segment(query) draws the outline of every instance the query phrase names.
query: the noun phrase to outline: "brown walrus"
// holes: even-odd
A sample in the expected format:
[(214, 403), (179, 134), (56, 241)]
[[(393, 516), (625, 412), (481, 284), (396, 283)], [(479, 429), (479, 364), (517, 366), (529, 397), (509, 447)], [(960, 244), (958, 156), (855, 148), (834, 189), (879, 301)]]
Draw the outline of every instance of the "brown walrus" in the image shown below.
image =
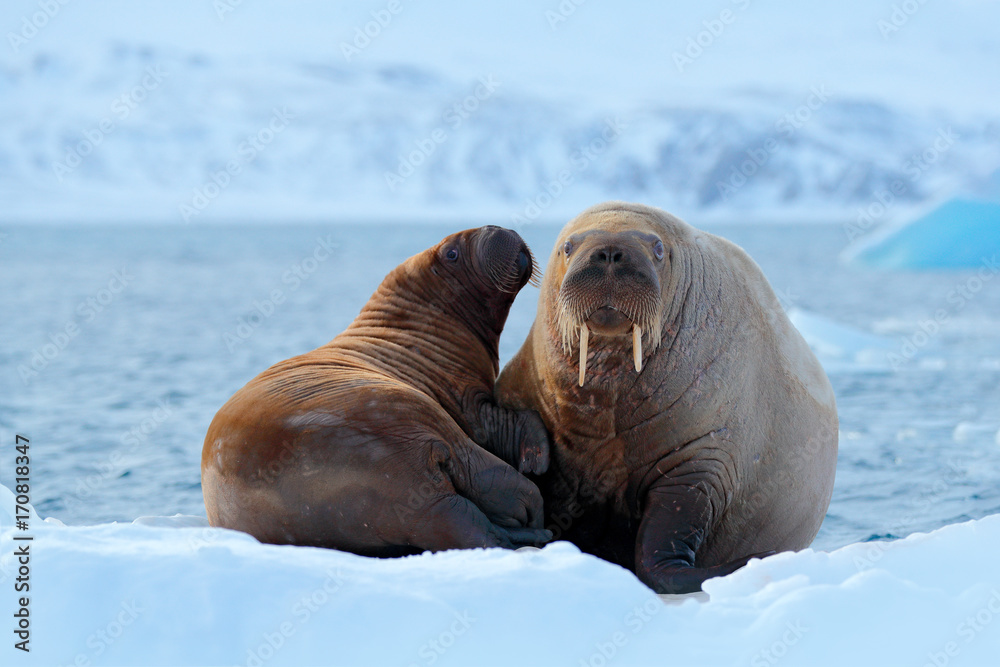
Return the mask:
[(517, 233), (497, 227), (485, 227), (453, 234), (434, 247), (407, 260), (388, 275), (351, 325), (331, 342), (311, 352), (276, 364), (246, 384), (220, 409), (207, 432), (202, 455), (202, 487), (210, 524), (248, 532), (263, 542), (323, 546), (377, 557), (456, 548), (533, 545), (546, 542), (552, 534), (543, 528), (542, 500), (536, 487), (501, 458), (527, 472), (542, 473), (548, 465), (548, 437), (537, 414), (499, 409), (491, 395), (498, 369), (498, 340), (515, 295), (537, 274), (532, 254)]
[(807, 547), (817, 533), (831, 498), (836, 463), (838, 424), (833, 391), (820, 364), (785, 315), (761, 270), (741, 248), (652, 207), (611, 201), (583, 212), (561, 231), (544, 276), (536, 318), (525, 344), (500, 374), (496, 394), (501, 406), (539, 411), (552, 436), (551, 466), (539, 482), (546, 505), (547, 526), (582, 549), (633, 570), (643, 582), (661, 594), (697, 591), (705, 579), (735, 571), (754, 556)]

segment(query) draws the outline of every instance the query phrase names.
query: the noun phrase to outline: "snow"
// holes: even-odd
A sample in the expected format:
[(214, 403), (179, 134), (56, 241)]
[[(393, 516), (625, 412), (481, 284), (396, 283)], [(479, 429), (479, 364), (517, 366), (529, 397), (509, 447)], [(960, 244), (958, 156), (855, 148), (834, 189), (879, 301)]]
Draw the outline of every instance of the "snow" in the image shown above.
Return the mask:
[(881, 269), (940, 269), (977, 268), (984, 272), (984, 280), (1000, 271), (997, 261), (1000, 254), (1000, 203), (986, 200), (955, 198), (943, 203), (924, 215), (897, 225), (888, 226), (857, 245), (848, 247), (845, 257), (850, 262)]
[[(994, 557), (1000, 545), (1000, 514), (895, 541), (855, 544), (828, 553), (809, 550), (775, 555), (705, 584), (706, 594), (657, 597), (628, 572), (560, 542), (535, 551), (471, 550), (380, 560), (325, 549), (264, 545), (239, 532), (202, 527), (203, 517), (165, 517), (128, 523), (69, 528), (31, 518), (31, 654), (3, 645), (4, 665), (104, 664), (387, 665), (515, 664), (622, 665), (676, 664), (731, 665), (813, 664), (989, 664), (1000, 650), (1000, 571)], [(12, 492), (0, 487), (3, 557), (0, 578), (15, 577)], [(2, 617), (12, 619), (13, 594), (2, 595)]]
[[(458, 2), (408, 3), (357, 56), (345, 57), (341, 48), (387, 4), (299, 2), (292, 8), (244, 1), (219, 14), (204, 0), (134, 3), (109, 0), (95, 7), (69, 2), (27, 42), (0, 51), (0, 198), (5, 220), (201, 223), (207, 221), (426, 219), (558, 220), (606, 198), (645, 201), (699, 219), (805, 220), (851, 218), (898, 182), (892, 215), (904, 214), (943, 192), (971, 186), (1000, 165), (999, 108), (982, 92), (993, 89), (998, 51), (991, 29), (1000, 19), (997, 3), (923, 4), (900, 30), (884, 36), (877, 26), (893, 12), (858, 0), (818, 8), (791, 2), (723, 2), (718, 10), (701, 5), (645, 2), (624, 11), (609, 3), (587, 3), (553, 26), (545, 13), (560, 9), (522, 0), (493, 6)], [(685, 69), (673, 61), (727, 7), (737, 18)], [(36, 0), (9, 0), (0, 17), (13, 33), (38, 9)], [(275, 109), (289, 111), (289, 124), (251, 154), (239, 147), (266, 129)], [(609, 119), (623, 128), (611, 141), (599, 141)], [(405, 172), (414, 170), (391, 188), (385, 174)], [(240, 172), (223, 173), (234, 159)], [(498, 83), (477, 91), (483, 79)]]

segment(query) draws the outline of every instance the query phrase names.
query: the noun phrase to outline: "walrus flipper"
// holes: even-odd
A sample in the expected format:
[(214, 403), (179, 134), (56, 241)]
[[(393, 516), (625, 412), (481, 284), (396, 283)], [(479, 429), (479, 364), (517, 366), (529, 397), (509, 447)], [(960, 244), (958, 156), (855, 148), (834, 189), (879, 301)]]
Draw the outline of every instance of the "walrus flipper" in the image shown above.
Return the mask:
[(456, 548), (541, 546), (551, 540), (552, 532), (542, 527), (543, 517), (541, 495), (537, 488), (508, 465), (470, 441), (448, 444), (436, 440), (431, 447), (432, 465), (446, 474), (454, 492), (439, 495), (417, 519), (419, 526), (413, 546), (433, 551)]
[(672, 483), (651, 488), (646, 497), (646, 503), (636, 542), (636, 573), (640, 580), (658, 593), (676, 594), (700, 591), (704, 580), (729, 574), (741, 568), (752, 558), (762, 558), (775, 552), (756, 554), (712, 567), (696, 567), (696, 554), (712, 524), (712, 508), (709, 496), (703, 487)]
[(508, 528), (543, 529), (544, 515), (541, 493), (536, 486), (504, 462), (471, 441), (459, 442), (448, 445), (440, 441), (434, 444), (434, 456), (440, 458), (440, 466), (450, 478), (456, 492), (469, 500), (487, 516), (492, 523)]
[(444, 497), (430, 507), (422, 518), (420, 538), (412, 545), (422, 550), (437, 551), (452, 549), (498, 547), (512, 549), (528, 546), (541, 547), (552, 539), (551, 532), (540, 528), (506, 527), (493, 522), (473, 502), (459, 495)]
[(475, 439), (483, 448), (517, 469), (520, 473), (542, 475), (548, 470), (550, 457), (550, 441), (548, 432), (542, 420), (535, 410), (513, 410), (499, 406), (492, 397), (481, 399), (476, 414), (479, 424)]

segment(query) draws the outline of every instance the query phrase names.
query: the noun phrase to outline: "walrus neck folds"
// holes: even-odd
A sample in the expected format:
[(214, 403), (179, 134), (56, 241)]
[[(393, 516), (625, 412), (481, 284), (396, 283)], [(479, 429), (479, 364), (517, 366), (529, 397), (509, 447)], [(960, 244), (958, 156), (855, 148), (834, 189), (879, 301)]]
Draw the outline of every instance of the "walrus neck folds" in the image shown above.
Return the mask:
[[(379, 346), (366, 348), (366, 354), (389, 375), (420, 387), (429, 395), (434, 396), (450, 414), (461, 422), (469, 389), (491, 390), (499, 370), (498, 350), (499, 336), (509, 305), (482, 317), (465, 318), (448, 306), (449, 300), (442, 297), (442, 286), (436, 283), (424, 284), (415, 280), (407, 280), (405, 275), (389, 275), (377, 292), (379, 298), (371, 300), (348, 329), (330, 344), (340, 347), (350, 344), (351, 336), (380, 339)], [(452, 297), (464, 299), (467, 307), (471, 295), (455, 293)], [(486, 320), (500, 319), (498, 328)]]

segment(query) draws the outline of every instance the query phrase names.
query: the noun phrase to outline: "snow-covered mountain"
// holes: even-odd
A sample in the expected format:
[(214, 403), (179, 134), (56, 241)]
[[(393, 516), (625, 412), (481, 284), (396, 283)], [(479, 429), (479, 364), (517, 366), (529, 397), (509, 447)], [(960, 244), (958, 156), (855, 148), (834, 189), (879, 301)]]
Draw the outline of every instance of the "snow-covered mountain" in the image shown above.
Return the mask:
[[(436, 14), (402, 4), (371, 3), (365, 12), (300, 2), (289, 11), (226, 1), (209, 10), (204, 3), (106, 3), (85, 13), (68, 3), (32, 34), (25, 21), (37, 23), (41, 4), (16, 2), (5, 11), (10, 49), (0, 63), (0, 216), (7, 220), (72, 219), (178, 221), (430, 217), (476, 217), (519, 222), (562, 218), (598, 201), (611, 198), (639, 200), (697, 217), (851, 219), (865, 228), (952, 192), (972, 188), (1000, 164), (1000, 107), (976, 84), (979, 66), (963, 69), (962, 96), (925, 101), (901, 66), (893, 90), (881, 70), (916, 49), (903, 35), (880, 35), (878, 11), (839, 18), (862, 29), (840, 53), (801, 45), (803, 16), (776, 22), (777, 11), (741, 0), (698, 11), (642, 4), (675, 32), (655, 49), (660, 61), (637, 60), (636, 48), (654, 49), (654, 36), (640, 31), (637, 44), (621, 44), (624, 55), (592, 43), (593, 24), (620, 18), (574, 2), (532, 11), (529, 29), (496, 58), (481, 57), (458, 3), (443, 3)], [(927, 26), (930, 7), (899, 29), (911, 38), (932, 30), (937, 68), (968, 62), (968, 54), (946, 38), (964, 25)], [(527, 3), (513, 3), (502, 19), (478, 18), (479, 38), (493, 44), (526, 21)], [(898, 40), (882, 50), (883, 65), (830, 67), (824, 61), (850, 53), (871, 53), (890, 38)], [(748, 57), (763, 70), (739, 85), (716, 72), (722, 63), (745, 68)], [(746, 33), (768, 21), (776, 39), (768, 50), (744, 51), (760, 41)], [(996, 50), (969, 38), (965, 44), (996, 64)], [(927, 66), (925, 89), (937, 78), (955, 86), (954, 72), (944, 76)], [(579, 53), (576, 62), (555, 64), (537, 58)], [(787, 63), (781, 72), (762, 71), (782, 53)], [(552, 67), (567, 72), (561, 85)]]

